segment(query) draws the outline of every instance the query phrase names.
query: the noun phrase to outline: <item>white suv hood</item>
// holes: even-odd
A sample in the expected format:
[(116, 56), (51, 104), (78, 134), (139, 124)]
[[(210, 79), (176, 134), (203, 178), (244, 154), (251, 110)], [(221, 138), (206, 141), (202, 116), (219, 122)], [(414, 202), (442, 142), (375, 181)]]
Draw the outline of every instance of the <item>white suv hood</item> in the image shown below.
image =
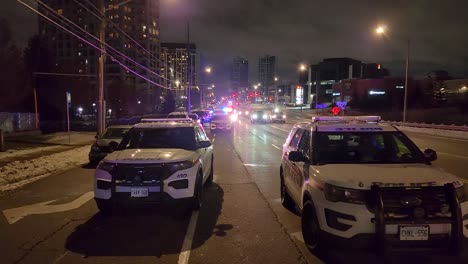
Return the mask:
[(447, 173), (440, 169), (423, 164), (334, 164), (315, 166), (310, 171), (312, 178), (314, 174), (325, 182), (337, 186), (355, 189), (369, 189), (373, 184), (377, 184), (389, 187), (402, 187), (419, 185), (426, 186), (432, 185), (441, 186), (447, 183), (454, 183), (456, 187), (463, 185), (462, 181), (454, 175)]
[(193, 160), (196, 156), (196, 152), (182, 149), (127, 149), (125, 150), (117, 151), (110, 154), (103, 160), (107, 162), (124, 163), (156, 163), (177, 162), (189, 160)]

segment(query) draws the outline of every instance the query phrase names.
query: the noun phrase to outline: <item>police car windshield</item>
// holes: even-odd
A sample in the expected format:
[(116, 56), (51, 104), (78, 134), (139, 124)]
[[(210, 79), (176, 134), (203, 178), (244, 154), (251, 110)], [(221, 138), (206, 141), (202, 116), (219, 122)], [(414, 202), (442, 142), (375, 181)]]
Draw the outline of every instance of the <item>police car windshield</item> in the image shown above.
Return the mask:
[(426, 163), (421, 152), (414, 143), (409, 140), (405, 135), (400, 132), (362, 132), (352, 133), (348, 132), (344, 133), (334, 132), (317, 132), (313, 145), (316, 164), (340, 164), (363, 163)]
[(130, 129), (128, 128), (108, 128), (105, 133), (102, 137), (103, 139), (112, 138), (123, 138), (128, 130)]
[(196, 149), (195, 134), (194, 128), (188, 127), (173, 127), (171, 128), (135, 128), (129, 131), (120, 144), (118, 150), (129, 149), (146, 149), (169, 148), (192, 150)]

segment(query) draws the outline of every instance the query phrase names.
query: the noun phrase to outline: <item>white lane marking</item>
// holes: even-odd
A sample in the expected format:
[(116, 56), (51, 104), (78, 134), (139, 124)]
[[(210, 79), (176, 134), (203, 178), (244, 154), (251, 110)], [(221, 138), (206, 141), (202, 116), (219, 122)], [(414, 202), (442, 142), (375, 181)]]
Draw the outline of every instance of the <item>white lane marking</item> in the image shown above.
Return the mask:
[(446, 153), (442, 152), (437, 152), (437, 154), (440, 154), (454, 157), (462, 159), (468, 159), (468, 158), (467, 156), (463, 156), (459, 155)]
[(191, 216), (189, 224), (184, 240), (181, 252), (179, 256), (178, 263), (179, 264), (186, 264), (188, 263), (191, 251), (193, 239), (197, 222), (199, 214), (199, 211), (194, 211)]
[(265, 141), (266, 139), (267, 138), (260, 136), (256, 136), (259, 138)]
[(68, 253), (68, 251), (65, 251), (57, 257), (52, 263), (54, 264), (58, 264)]
[(290, 235), (291, 237), (303, 243), (304, 243), (303, 236), (302, 237), (302, 232), (298, 231), (300, 232), (290, 233)]
[(53, 200), (25, 206), (4, 210), (3, 213), (9, 224), (13, 224), (16, 222), (29, 215), (40, 214), (45, 214), (61, 212), (77, 209), (90, 200), (94, 197), (94, 192), (87, 192), (73, 201), (65, 204), (51, 205), (47, 205), (57, 200)]
[(273, 144), (271, 144), (273, 147), (279, 150), (281, 150), (281, 148)]
[(290, 131), (280, 128), (276, 126), (271, 125), (270, 127), (280, 130), (284, 132), (285, 132), (289, 133)]

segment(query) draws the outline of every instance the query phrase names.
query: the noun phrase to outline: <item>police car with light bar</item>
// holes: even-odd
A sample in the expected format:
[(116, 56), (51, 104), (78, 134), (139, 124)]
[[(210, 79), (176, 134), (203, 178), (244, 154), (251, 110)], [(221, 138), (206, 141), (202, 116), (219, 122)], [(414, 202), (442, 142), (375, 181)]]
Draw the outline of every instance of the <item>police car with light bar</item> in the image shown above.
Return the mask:
[(154, 204), (187, 201), (195, 211), (202, 206), (203, 185), (213, 182), (213, 147), (203, 128), (198, 122), (194, 122), (190, 119), (143, 119), (141, 123), (133, 126), (122, 140), (116, 151), (110, 154), (96, 167), (94, 187), (95, 199), (98, 209), (105, 213), (110, 213), (117, 205), (126, 204), (145, 203)]
[[(402, 132), (392, 125), (380, 122), (380, 116), (359, 116), (355, 117), (313, 117), (311, 122), (298, 123), (292, 129), (283, 147), (282, 163), (280, 169), (281, 199), (283, 206), (291, 210), (299, 208), (302, 212), (301, 220), (303, 237), (308, 248), (315, 253), (330, 247), (330, 239), (334, 242), (344, 242), (348, 245), (365, 244), (371, 246), (380, 253), (384, 253), (389, 247), (440, 247), (449, 249), (453, 254), (458, 254), (468, 234), (468, 189), (461, 179), (433, 166), (431, 162), (437, 159), (436, 151), (428, 149), (423, 152)], [(356, 241), (369, 243), (349, 243)]]

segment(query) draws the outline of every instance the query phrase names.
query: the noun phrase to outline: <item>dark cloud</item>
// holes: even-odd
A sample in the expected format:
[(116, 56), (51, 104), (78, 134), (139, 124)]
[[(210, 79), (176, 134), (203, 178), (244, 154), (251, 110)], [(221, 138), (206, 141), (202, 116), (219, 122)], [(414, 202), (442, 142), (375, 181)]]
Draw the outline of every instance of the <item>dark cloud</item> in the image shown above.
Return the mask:
[[(420, 76), (433, 69), (445, 69), (456, 76), (468, 76), (468, 35), (466, 34), (468, 26), (468, 0), (437, 1), (433, 0), (360, 0), (356, 1), (332, 0), (190, 0), (161, 0), (161, 30), (163, 40), (183, 40), (184, 24), (179, 19), (190, 18), (193, 38), (206, 59), (217, 66), (221, 72), (219, 78), (224, 80), (228, 79), (229, 61), (236, 55), (248, 57), (254, 75), (258, 57), (264, 54), (278, 55), (279, 61), (279, 74), (295, 81), (297, 64), (301, 62), (315, 63), (326, 57), (350, 57), (369, 62), (378, 62), (388, 66), (394, 75), (403, 74), (407, 38), (411, 40), (411, 58), (412, 74)], [(380, 38), (372, 33), (377, 23), (387, 24), (389, 30), (387, 38)], [(252, 75), (252, 82), (257, 77)]]

